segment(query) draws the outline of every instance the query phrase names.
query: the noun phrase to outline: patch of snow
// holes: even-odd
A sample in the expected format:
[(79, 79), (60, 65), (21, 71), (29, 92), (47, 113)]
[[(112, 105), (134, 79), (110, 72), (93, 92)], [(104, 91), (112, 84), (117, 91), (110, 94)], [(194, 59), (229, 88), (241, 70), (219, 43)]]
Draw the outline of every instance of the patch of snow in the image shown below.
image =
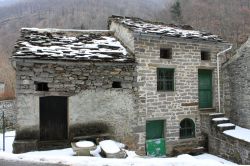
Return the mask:
[(222, 113), (211, 113), (208, 115), (225, 115)]
[(211, 33), (206, 33), (194, 30), (188, 30), (177, 27), (173, 27), (162, 24), (155, 24), (151, 23), (141, 20), (136, 20), (128, 18), (123, 18), (119, 21), (122, 23), (126, 25), (131, 27), (134, 31), (138, 32), (151, 33), (162, 34), (172, 36), (176, 36), (184, 38), (199, 38), (204, 39), (221, 40), (218, 36), (210, 34)]
[(125, 144), (118, 142), (115, 141), (116, 144), (119, 148), (124, 149), (125, 148)]
[(216, 125), (219, 127), (223, 127), (236, 126), (234, 124), (230, 123), (222, 123), (224, 124), (220, 124)]
[(40, 32), (40, 33), (47, 32), (52, 32), (50, 33), (55, 32), (81, 32), (86, 33), (90, 32), (88, 33), (97, 32), (95, 33), (101, 32), (99, 33), (106, 32), (112, 32), (114, 31), (106, 30), (96, 30), (94, 29), (86, 30), (70, 29), (64, 29), (48, 28), (43, 29), (37, 28), (32, 28), (24, 27), (20, 29), (22, 30), (26, 30)]
[(96, 149), (91, 151), (90, 150), (90, 154), (94, 156), (95, 157), (101, 157), (100, 152), (101, 154), (101, 148), (99, 144)]
[(230, 165), (238, 165), (234, 163), (224, 159), (210, 154), (205, 153), (197, 156), (194, 156), (194, 158), (205, 161), (208, 160), (212, 160), (210, 159), (220, 162), (221, 164)]
[(105, 152), (110, 154), (117, 153), (121, 150), (120, 149), (117, 145), (115, 141), (111, 140), (103, 140), (105, 141), (101, 141), (99, 144), (100, 146)]
[[(9, 131), (5, 133), (5, 144), (6, 142), (5, 147), (5, 152), (10, 153), (12, 153), (13, 147), (12, 149), (12, 144), (14, 141), (15, 135), (15, 131)], [(0, 152), (3, 151), (3, 135), (4, 134), (0, 133)]]
[(246, 141), (250, 143), (250, 129), (243, 128), (238, 126), (235, 126), (237, 127), (233, 130), (227, 130), (223, 132), (224, 134), (240, 139)]
[(96, 145), (92, 142), (90, 141), (78, 141), (80, 142), (76, 142), (76, 146), (79, 147), (92, 147)]
[(219, 121), (230, 120), (227, 118), (223, 117), (221, 118), (214, 118), (211, 120), (215, 121)]
[[(207, 154), (199, 155), (200, 156), (181, 155), (177, 157), (167, 158), (155, 158), (143, 157), (139, 156), (133, 151), (125, 150), (128, 156), (126, 159), (112, 159), (102, 158), (99, 154), (101, 151), (100, 145), (96, 147), (98, 148), (90, 153), (97, 157), (75, 156), (75, 154), (71, 148), (62, 149), (45, 151), (37, 151), (20, 154), (11, 154), (12, 148), (12, 144), (14, 140), (14, 137), (6, 137), (6, 143), (8, 148), (8, 152), (0, 152), (0, 159), (16, 161), (32, 162), (39, 163), (49, 163), (62, 164), (74, 166), (104, 166), (102, 165), (111, 166), (154, 166), (211, 166), (238, 165), (233, 163), (212, 155)], [(6, 132), (6, 136), (15, 136), (15, 131)], [(123, 146), (118, 143), (113, 141), (113, 142), (118, 148)], [(0, 133), (0, 141), (2, 137)], [(103, 144), (108, 145), (107, 142)]]

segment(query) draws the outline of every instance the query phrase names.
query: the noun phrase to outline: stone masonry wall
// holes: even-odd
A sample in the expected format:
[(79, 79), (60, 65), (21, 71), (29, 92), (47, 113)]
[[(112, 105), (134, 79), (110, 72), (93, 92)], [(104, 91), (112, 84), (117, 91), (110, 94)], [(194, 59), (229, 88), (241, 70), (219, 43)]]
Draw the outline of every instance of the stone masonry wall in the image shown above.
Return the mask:
[(224, 110), (225, 112), (232, 122), (246, 128), (250, 128), (250, 87), (250, 38), (237, 52), (237, 54), (227, 63), (223, 66), (223, 73), (222, 77), (223, 81)]
[[(50, 96), (68, 96), (69, 135), (70, 137), (77, 136), (73, 133), (78, 127), (82, 127), (87, 124), (99, 122), (107, 126), (112, 134), (121, 140), (127, 141), (125, 139), (131, 136), (132, 125), (135, 125), (135, 114), (136, 116), (135, 107), (137, 86), (136, 82), (136, 74), (134, 70), (135, 64), (111, 63), (70, 62), (36, 61), (17, 61), (16, 64), (17, 92), (17, 106), (18, 110), (17, 125), (17, 132), (16, 139), (39, 139), (39, 97)], [(49, 92), (45, 92), (35, 91), (35, 81), (48, 83)], [(112, 88), (113, 81), (121, 82), (122, 88)], [(76, 134), (81, 135), (81, 133)]]
[(240, 164), (246, 164), (244, 165), (250, 164), (250, 143), (233, 137), (226, 135), (223, 133), (218, 132), (216, 133), (210, 134), (208, 139), (209, 141), (209, 153), (210, 153), (234, 162)]
[[(135, 39), (135, 54), (138, 65), (137, 67), (138, 77), (137, 79), (139, 87), (139, 104), (138, 127), (134, 130), (139, 136), (139, 144), (142, 152), (145, 148), (145, 126), (147, 120), (156, 120), (158, 119), (165, 120), (165, 133), (167, 153), (171, 154), (174, 146), (184, 145), (195, 145), (193, 146), (203, 145), (205, 140), (201, 133), (200, 114), (198, 106), (198, 69), (208, 69), (213, 71), (213, 107), (217, 109), (217, 85), (216, 54), (223, 48), (219, 48), (219, 45), (199, 42), (191, 42), (187, 40), (175, 40), (170, 38), (166, 39), (148, 35), (142, 36), (138, 35)], [(175, 82), (174, 92), (157, 92), (157, 68), (174, 68), (175, 70), (174, 76)], [(195, 124), (195, 138), (185, 139), (179, 139), (179, 128), (180, 122), (185, 118), (189, 118), (193, 120)], [(172, 59), (160, 59), (160, 48), (172, 48)], [(202, 62), (200, 54), (201, 50), (209, 50), (211, 53), (211, 60)]]

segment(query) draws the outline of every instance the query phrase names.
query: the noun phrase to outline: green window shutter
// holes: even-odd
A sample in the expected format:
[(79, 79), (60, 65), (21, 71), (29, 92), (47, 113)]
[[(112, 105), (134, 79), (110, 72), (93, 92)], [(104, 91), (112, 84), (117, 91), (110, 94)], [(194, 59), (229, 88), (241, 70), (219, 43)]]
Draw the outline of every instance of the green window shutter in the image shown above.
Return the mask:
[(174, 91), (174, 69), (161, 68), (157, 68), (157, 90), (160, 91)]
[(153, 139), (164, 138), (164, 120), (155, 120), (153, 121), (147, 121), (146, 124), (146, 137), (147, 141), (149, 139)]

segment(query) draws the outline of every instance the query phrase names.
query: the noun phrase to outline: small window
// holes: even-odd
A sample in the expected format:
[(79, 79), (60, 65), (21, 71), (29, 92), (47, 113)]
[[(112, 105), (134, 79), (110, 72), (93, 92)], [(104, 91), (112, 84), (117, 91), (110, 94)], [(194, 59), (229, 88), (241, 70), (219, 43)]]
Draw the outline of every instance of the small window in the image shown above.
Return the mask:
[(35, 82), (36, 87), (36, 91), (49, 91), (48, 84), (49, 83), (39, 82)]
[(210, 52), (206, 51), (201, 51), (201, 60), (210, 60)]
[(186, 118), (187, 119), (183, 119), (180, 123), (180, 139), (190, 138), (195, 137), (195, 125), (193, 121), (193, 120)]
[(121, 82), (114, 81), (112, 84), (112, 88), (123, 88), (121, 86)]
[(174, 69), (158, 68), (157, 71), (157, 90), (160, 91), (174, 91)]
[(160, 51), (160, 58), (165, 59), (172, 59), (172, 49), (170, 48), (161, 48)]

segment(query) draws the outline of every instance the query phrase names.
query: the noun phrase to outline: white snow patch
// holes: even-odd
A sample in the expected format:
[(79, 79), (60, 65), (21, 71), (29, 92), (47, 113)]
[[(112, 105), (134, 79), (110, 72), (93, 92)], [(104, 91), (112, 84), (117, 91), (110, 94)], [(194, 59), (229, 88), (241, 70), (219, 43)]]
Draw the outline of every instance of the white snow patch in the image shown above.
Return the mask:
[[(14, 140), (15, 136), (15, 131), (9, 131), (5, 133), (5, 144), (6, 142), (5, 147), (5, 152), (10, 153), (12, 152), (13, 148), (12, 149), (12, 144)], [(3, 135), (4, 134), (0, 133), (0, 152), (3, 151)]]
[(222, 123), (224, 124), (220, 124), (216, 125), (219, 127), (223, 127), (236, 126), (234, 124), (230, 123)]
[(250, 129), (243, 128), (238, 126), (236, 126), (235, 130), (227, 130), (223, 132), (224, 134), (240, 139), (246, 141), (250, 143)]
[(93, 142), (89, 141), (78, 141), (80, 142), (76, 142), (76, 146), (79, 147), (93, 147), (95, 144)]
[[(9, 137), (5, 139), (8, 146), (8, 152), (0, 152), (0, 159), (9, 160), (22, 161), (42, 163), (54, 163), (58, 164), (59, 163), (74, 166), (104, 166), (102, 165), (111, 166), (127, 166), (131, 165), (136, 166), (208, 166), (215, 165), (213, 166), (234, 165), (238, 165), (233, 163), (212, 155), (206, 154), (200, 155), (195, 157), (188, 155), (181, 155), (177, 157), (169, 158), (156, 158), (144, 157), (138, 156), (135, 152), (131, 151), (125, 150), (128, 156), (126, 159), (112, 159), (102, 158), (99, 154), (101, 150), (99, 145), (97, 149), (90, 152), (97, 157), (76, 156), (72, 149), (72, 148), (44, 151), (37, 151), (20, 154), (14, 154), (10, 153), (12, 150), (12, 144), (14, 140), (14, 137)], [(6, 132), (6, 136), (15, 136), (15, 131)], [(115, 148), (123, 147), (123, 145), (119, 143), (112, 141), (117, 146), (119, 146)], [(2, 137), (2, 134), (0, 134), (0, 142)]]
[(214, 118), (211, 120), (215, 121), (219, 121), (228, 120), (230, 119), (223, 117), (221, 118)]
[(100, 146), (105, 152), (110, 154), (117, 153), (121, 150), (120, 149), (117, 145), (115, 141), (111, 140), (103, 140), (105, 141), (101, 141), (99, 144)]
[(194, 156), (196, 159), (203, 160), (203, 161), (210, 160), (212, 159), (217, 161), (221, 163), (221, 164), (230, 165), (238, 165), (234, 163), (221, 158), (210, 154), (205, 153), (197, 156)]

